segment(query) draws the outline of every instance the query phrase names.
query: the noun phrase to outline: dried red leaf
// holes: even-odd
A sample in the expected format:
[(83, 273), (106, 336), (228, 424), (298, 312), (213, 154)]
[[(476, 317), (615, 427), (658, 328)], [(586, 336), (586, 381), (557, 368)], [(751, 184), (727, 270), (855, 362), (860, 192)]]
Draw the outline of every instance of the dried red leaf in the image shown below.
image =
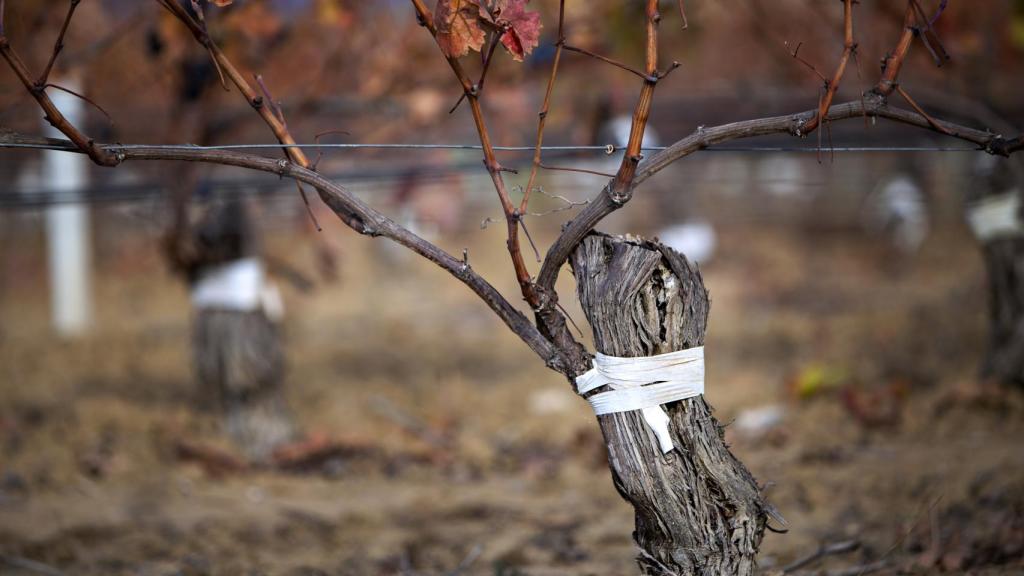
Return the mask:
[(220, 7), (224, 7), (229, 5), (232, 4), (233, 0), (210, 0), (214, 5)]
[(480, 7), (479, 0), (438, 0), (434, 14), (434, 22), (437, 32), (437, 41), (444, 54), (450, 57), (456, 58), (466, 55), (470, 50), (481, 51), (485, 38), (485, 31), (481, 28), (480, 17)]
[(539, 12), (526, 10), (529, 0), (496, 0), (498, 20), (497, 24), (504, 30), (501, 37), (502, 44), (516, 61), (521, 61), (539, 44), (540, 31), (542, 27)]

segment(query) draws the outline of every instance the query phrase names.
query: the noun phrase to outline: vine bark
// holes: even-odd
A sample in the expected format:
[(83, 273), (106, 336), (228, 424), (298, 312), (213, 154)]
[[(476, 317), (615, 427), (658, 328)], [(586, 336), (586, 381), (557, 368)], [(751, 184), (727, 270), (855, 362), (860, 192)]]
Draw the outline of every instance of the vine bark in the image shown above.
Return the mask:
[[(670, 574), (751, 575), (756, 567), (756, 554), (765, 529), (768, 508), (751, 473), (729, 451), (711, 407), (702, 396), (665, 405), (676, 449), (663, 455), (653, 434), (638, 411), (598, 416), (607, 447), (614, 484), (623, 498), (634, 506), (636, 523), (634, 538), (642, 553), (637, 560), (644, 574), (661, 576)], [(660, 244), (627, 237), (612, 237), (592, 232), (573, 253), (571, 261), (582, 306), (591, 325), (597, 350), (605, 354), (623, 357), (651, 356), (704, 345), (710, 301), (699, 270), (680, 254)]]

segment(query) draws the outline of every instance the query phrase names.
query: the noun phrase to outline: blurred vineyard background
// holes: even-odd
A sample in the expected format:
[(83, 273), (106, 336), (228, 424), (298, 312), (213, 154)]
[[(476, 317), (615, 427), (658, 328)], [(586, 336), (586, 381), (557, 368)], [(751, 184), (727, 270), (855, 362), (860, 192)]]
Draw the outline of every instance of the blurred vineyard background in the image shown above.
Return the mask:
[[(0, 573), (29, 573), (42, 568), (76, 574), (632, 574), (632, 509), (614, 493), (594, 416), (560, 376), (547, 370), (473, 295), (430, 264), (388, 243), (351, 234), (324, 207), (314, 207), (324, 232), (315, 232), (293, 183), (230, 168), (130, 163), (111, 171), (89, 165), (84, 189), (55, 189), (42, 152), (5, 150), (0, 156)], [(897, 558), (916, 570), (982, 573), (1024, 571), (1024, 402), (1019, 392), (985, 386), (976, 376), (987, 340), (985, 266), (964, 219), (964, 202), (979, 183), (980, 158), (959, 143), (907, 128), (854, 120), (833, 126), (825, 141), (770, 137), (688, 157), (643, 185), (630, 207), (607, 219), (603, 231), (669, 238), (684, 228), (687, 245), (704, 249), (700, 265), (712, 298), (708, 345), (708, 393), (730, 443), (789, 523), (787, 535), (767, 535), (761, 565), (775, 569), (828, 541), (857, 539), (863, 546), (844, 562)], [(459, 91), (406, 1), (247, 0), (210, 18), (218, 41), (245, 70), (262, 75), (302, 143), (327, 130), (324, 142), (461, 144), (476, 142), (466, 107), (449, 114)], [(235, 197), (248, 202), (283, 294), (287, 401), (306, 437), (332, 447), (280, 469), (238, 468), (213, 411), (200, 400), (190, 359), (191, 309), (187, 285), (171, 272), (161, 248), (170, 220), (169, 196), (187, 186), (197, 209)], [(223, 91), (206, 53), (152, 2), (89, 0), (81, 5), (58, 73), (111, 115), (87, 106), (85, 131), (103, 142), (224, 144), (273, 142), (272, 136), (236, 93)], [(824, 71), (832, 66), (842, 34), (839, 4), (791, 1), (688, 2), (689, 30), (666, 14), (663, 53), (683, 63), (656, 96), (652, 124), (658, 143), (669, 144), (704, 125), (815, 108), (819, 80), (788, 53), (793, 48)], [(476, 150), (328, 149), (319, 169), (370, 203), (469, 263), (508, 296), (518, 292), (506, 255), (501, 214)], [(937, 70), (924, 50), (914, 51), (901, 81), (924, 106), (974, 126), (1024, 126), (1024, 1), (952, 2), (938, 25), (954, 61)], [(547, 144), (606, 145), (614, 138), (615, 119), (633, 106), (635, 86), (621, 71), (569, 54), (553, 102)], [(533, 0), (546, 25), (540, 48), (521, 66), (504, 58), (490, 73), (485, 104), (497, 146), (531, 145), (550, 58), (556, 2)], [(47, 216), (71, 206), (87, 215), (90, 319), (82, 334), (62, 336), (52, 325)], [(641, 6), (633, 1), (569, 2), (567, 22), (575, 44), (638, 59)], [(597, 193), (606, 180), (585, 173), (545, 172), (527, 227), (542, 254), (575, 207)], [(839, 93), (848, 100), (871, 83), (902, 18), (894, 2), (858, 4), (859, 67)], [(10, 0), (6, 30), (37, 68), (46, 60), (67, 3)], [(0, 129), (41, 133), (41, 115), (9, 71), (0, 72)], [(593, 151), (547, 153), (548, 164), (611, 171), (613, 158)], [(563, 302), (589, 343), (589, 333), (567, 276), (559, 286)], [(950, 148), (946, 151), (836, 151), (829, 147)], [(504, 165), (529, 169), (530, 152), (501, 152)], [(335, 255), (333, 274), (321, 262), (323, 247)]]

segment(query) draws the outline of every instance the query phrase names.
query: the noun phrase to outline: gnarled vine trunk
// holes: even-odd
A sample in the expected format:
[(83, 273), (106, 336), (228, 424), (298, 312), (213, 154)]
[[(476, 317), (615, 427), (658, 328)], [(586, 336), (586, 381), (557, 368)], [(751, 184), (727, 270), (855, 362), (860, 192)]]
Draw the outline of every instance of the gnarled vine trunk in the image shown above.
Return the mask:
[[(638, 411), (598, 416), (606, 444), (614, 483), (620, 494), (635, 507), (635, 540), (641, 550), (638, 561), (644, 575), (749, 575), (755, 572), (755, 557), (765, 529), (767, 506), (751, 473), (727, 450), (720, 426), (703, 396), (666, 404), (675, 450), (663, 455), (656, 438)], [(574, 252), (571, 261), (582, 306), (591, 325), (597, 349), (604, 354), (623, 357), (651, 356), (703, 345), (710, 302), (699, 271), (681, 255), (660, 244), (627, 237), (611, 237), (594, 233), (587, 237)]]

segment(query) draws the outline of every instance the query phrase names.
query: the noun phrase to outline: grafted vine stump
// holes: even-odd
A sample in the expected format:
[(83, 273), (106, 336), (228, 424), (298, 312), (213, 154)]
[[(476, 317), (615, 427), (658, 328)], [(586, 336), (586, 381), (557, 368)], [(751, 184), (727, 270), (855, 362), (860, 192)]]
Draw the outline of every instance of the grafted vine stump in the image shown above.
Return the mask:
[[(641, 551), (637, 561), (645, 575), (749, 575), (755, 573), (755, 559), (765, 528), (767, 506), (751, 473), (730, 453), (723, 439), (722, 429), (703, 396), (666, 404), (675, 450), (663, 456), (656, 438), (637, 411), (598, 416), (607, 447), (614, 483), (620, 494), (635, 507), (635, 540)], [(604, 354), (625, 357), (657, 355), (703, 345), (710, 303), (699, 270), (674, 250), (654, 242), (592, 233), (576, 249), (571, 260), (583, 309), (592, 327), (596, 348)]]

